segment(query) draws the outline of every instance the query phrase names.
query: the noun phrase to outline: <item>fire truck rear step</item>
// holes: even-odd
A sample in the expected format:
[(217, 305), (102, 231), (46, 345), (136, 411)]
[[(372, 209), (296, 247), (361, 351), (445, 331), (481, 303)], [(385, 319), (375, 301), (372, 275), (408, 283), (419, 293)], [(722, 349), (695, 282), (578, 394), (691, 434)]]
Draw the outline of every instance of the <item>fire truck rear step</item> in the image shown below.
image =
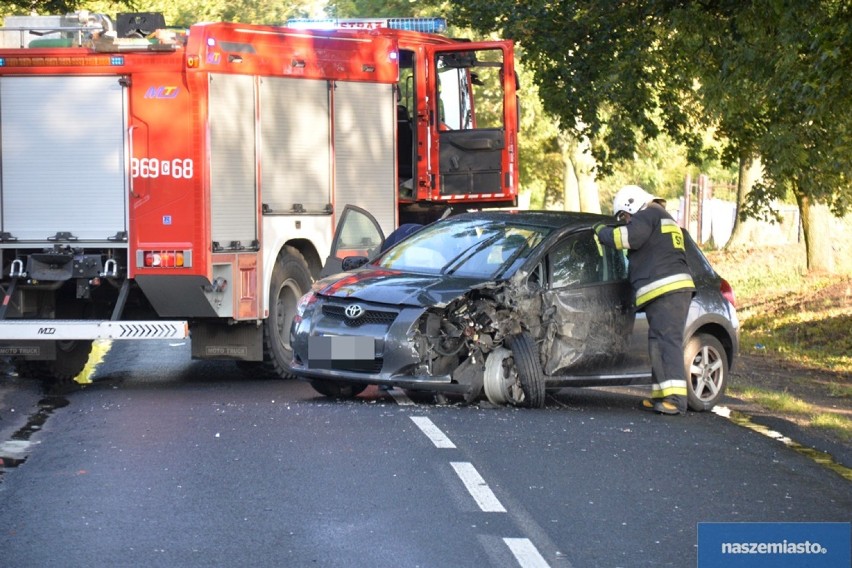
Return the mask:
[(184, 339), (189, 337), (188, 323), (184, 321), (126, 321), (76, 320), (5, 320), (0, 330), (0, 341), (7, 340), (90, 340), (101, 339), (120, 340), (131, 339), (135, 340), (146, 339)]

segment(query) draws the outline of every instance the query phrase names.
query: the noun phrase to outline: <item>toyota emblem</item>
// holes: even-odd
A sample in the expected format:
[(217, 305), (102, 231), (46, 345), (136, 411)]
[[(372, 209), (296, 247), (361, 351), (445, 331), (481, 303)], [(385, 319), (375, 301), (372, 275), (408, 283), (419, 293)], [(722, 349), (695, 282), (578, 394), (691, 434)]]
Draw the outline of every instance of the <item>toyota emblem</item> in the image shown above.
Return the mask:
[(357, 304), (350, 304), (345, 309), (345, 314), (347, 318), (352, 319), (357, 319), (364, 315), (365, 311), (361, 305)]

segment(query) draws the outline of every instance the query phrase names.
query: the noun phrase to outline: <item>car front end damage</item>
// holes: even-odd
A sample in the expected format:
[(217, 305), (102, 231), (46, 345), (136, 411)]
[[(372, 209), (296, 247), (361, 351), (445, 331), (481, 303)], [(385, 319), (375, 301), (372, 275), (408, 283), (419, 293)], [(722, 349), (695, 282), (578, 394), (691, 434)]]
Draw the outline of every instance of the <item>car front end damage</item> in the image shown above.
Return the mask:
[[(521, 285), (522, 275), (517, 275), (512, 280), (479, 284), (459, 291), (453, 298), (429, 303), (426, 307), (411, 304), (395, 305), (361, 299), (357, 293), (350, 295), (325, 295), (316, 291), (304, 298), (292, 328), (291, 343), (294, 349), (292, 368), (295, 374), (312, 381), (349, 382), (395, 386), (406, 389), (460, 394), (473, 400), (482, 392), (485, 361), (489, 353), (502, 346), (508, 337), (522, 332), (530, 322), (540, 322), (541, 298)], [(359, 313), (357, 318), (347, 317), (347, 313)]]

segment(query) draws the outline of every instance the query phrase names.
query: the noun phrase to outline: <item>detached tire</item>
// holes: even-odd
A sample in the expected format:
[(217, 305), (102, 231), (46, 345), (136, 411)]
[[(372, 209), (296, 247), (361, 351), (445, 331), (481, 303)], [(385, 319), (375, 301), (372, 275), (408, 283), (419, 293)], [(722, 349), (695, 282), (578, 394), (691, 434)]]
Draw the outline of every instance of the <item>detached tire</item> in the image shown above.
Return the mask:
[(687, 379), (688, 403), (689, 408), (694, 411), (706, 411), (711, 409), (723, 398), (729, 375), (729, 369), (726, 351), (719, 340), (714, 336), (700, 332), (689, 339), (684, 350), (684, 361)]
[(507, 338), (507, 345), (511, 349), (519, 382), (524, 395), (523, 399), (517, 405), (532, 408), (543, 408), (545, 404), (545, 381), (537, 348), (533, 339), (527, 332), (524, 332)]
[(342, 399), (350, 399), (355, 397), (365, 390), (368, 385), (366, 384), (317, 380), (310, 381), (313, 388), (319, 393), (327, 397)]
[(264, 358), (280, 378), (291, 378), (290, 364), (293, 356), (290, 340), (290, 327), (296, 311), (297, 304), (302, 295), (309, 291), (312, 281), (309, 269), (303, 257), (293, 246), (283, 247), (276, 260), (271, 279), (269, 293), (269, 315), (264, 322)]

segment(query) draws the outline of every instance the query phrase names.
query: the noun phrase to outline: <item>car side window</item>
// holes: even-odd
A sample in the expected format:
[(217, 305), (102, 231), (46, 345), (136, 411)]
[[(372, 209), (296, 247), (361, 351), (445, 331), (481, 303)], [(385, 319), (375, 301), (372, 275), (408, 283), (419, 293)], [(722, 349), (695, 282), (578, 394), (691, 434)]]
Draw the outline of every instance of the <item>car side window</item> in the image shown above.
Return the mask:
[(608, 247), (603, 247), (604, 251), (603, 258), (603, 280), (607, 282), (625, 280), (628, 278), (628, 262), (625, 250), (618, 250)]
[(542, 261), (537, 264), (527, 277), (527, 285), (530, 290), (540, 290), (545, 285), (546, 279), (545, 263)]
[(368, 256), (377, 251), (383, 240), (383, 236), (379, 227), (368, 215), (354, 208), (346, 209), (337, 230), (336, 240), (333, 244), (333, 253), (336, 258), (342, 259), (348, 256)]
[(596, 283), (604, 281), (605, 274), (604, 267), (604, 248), (599, 245), (594, 237), (594, 233), (589, 232), (580, 235), (574, 236), (558, 245), (550, 254), (550, 263), (552, 272), (551, 279), (551, 286), (555, 288)]

